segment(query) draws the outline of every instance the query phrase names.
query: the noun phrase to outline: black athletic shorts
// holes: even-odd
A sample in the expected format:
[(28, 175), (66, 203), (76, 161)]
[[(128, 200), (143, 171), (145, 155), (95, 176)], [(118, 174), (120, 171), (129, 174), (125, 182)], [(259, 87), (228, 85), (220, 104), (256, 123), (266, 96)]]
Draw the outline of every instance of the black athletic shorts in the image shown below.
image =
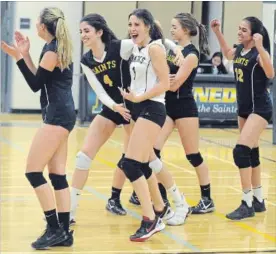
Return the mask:
[(167, 115), (174, 121), (182, 118), (197, 117), (198, 117), (198, 109), (195, 101), (194, 98), (179, 98), (181, 99), (167, 100), (166, 103), (166, 107)]
[(76, 111), (75, 113), (74, 105), (70, 105), (66, 106), (67, 105), (62, 105), (58, 106), (54, 104), (49, 104), (48, 106), (42, 109), (42, 113), (43, 121), (46, 124), (60, 126), (66, 129), (70, 132), (73, 130), (76, 120)]
[(165, 122), (166, 116), (166, 111), (165, 106), (163, 103), (151, 100), (147, 100), (139, 103), (133, 103), (131, 112), (132, 118), (135, 121), (140, 117), (144, 118), (153, 122), (157, 124), (162, 128)]
[[(125, 120), (119, 113), (115, 112), (106, 106), (104, 105), (103, 104), (102, 111), (98, 114), (110, 120), (116, 124), (117, 125), (123, 125), (130, 124), (130, 121)], [(125, 106), (126, 104), (126, 108), (130, 110), (131, 112), (132, 102), (126, 101)]]

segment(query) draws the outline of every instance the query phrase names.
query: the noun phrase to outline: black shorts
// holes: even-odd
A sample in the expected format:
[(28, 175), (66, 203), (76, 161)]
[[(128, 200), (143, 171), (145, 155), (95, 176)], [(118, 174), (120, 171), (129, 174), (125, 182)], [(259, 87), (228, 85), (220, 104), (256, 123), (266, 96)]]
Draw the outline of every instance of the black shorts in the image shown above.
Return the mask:
[(264, 119), (269, 123), (271, 121), (272, 117), (272, 111), (267, 111), (269, 112), (256, 112), (246, 113), (238, 112), (238, 116), (243, 118), (246, 119), (247, 119), (250, 114), (256, 114), (263, 118)]
[(133, 103), (131, 112), (132, 118), (135, 121), (140, 117), (151, 121), (157, 124), (162, 128), (165, 122), (166, 118), (166, 111), (165, 106), (163, 103), (151, 100), (147, 100), (139, 103)]
[(123, 125), (130, 124), (130, 121), (125, 120), (119, 113), (115, 112), (109, 108), (103, 105), (102, 111), (98, 114), (110, 120), (116, 124), (116, 125), (120, 125), (123, 124)]
[(49, 104), (46, 108), (42, 109), (42, 113), (43, 121), (46, 124), (60, 126), (66, 129), (70, 132), (72, 131), (75, 125), (76, 121), (76, 113), (74, 107), (74, 105), (59, 107)]
[(166, 107), (167, 115), (174, 121), (183, 118), (198, 117), (198, 109), (195, 101), (194, 98), (182, 98), (178, 99), (172, 100), (167, 100), (166, 103)]

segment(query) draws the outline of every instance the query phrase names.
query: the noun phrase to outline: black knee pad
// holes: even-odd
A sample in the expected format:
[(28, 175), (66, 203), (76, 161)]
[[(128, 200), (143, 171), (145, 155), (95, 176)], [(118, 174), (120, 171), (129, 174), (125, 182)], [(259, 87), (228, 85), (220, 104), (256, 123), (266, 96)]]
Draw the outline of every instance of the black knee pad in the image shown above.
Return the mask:
[(186, 155), (186, 157), (190, 163), (193, 167), (197, 167), (201, 165), (203, 163), (203, 159), (200, 153), (201, 152), (194, 154), (190, 154)]
[(160, 159), (161, 159), (161, 151), (159, 149), (153, 148), (156, 156)]
[(135, 160), (130, 159), (126, 158), (124, 158), (122, 164), (122, 169), (124, 172), (126, 176), (130, 181), (131, 182), (133, 182), (140, 178), (142, 175), (143, 177), (142, 167), (142, 163)]
[(125, 154), (123, 153), (121, 158), (117, 164), (117, 167), (121, 169), (122, 169), (122, 163), (125, 156)]
[(260, 165), (259, 154), (259, 147), (254, 147), (256, 148), (252, 148), (251, 153), (251, 164), (252, 168), (254, 168)]
[(34, 189), (35, 188), (36, 188), (42, 185), (47, 183), (46, 179), (44, 177), (42, 172), (27, 172), (29, 173), (25, 173), (25, 175), (28, 180)]
[(65, 189), (69, 187), (66, 177), (66, 175), (59, 175), (50, 173), (49, 176), (49, 177), (51, 181), (52, 185), (56, 191), (59, 190)]
[(238, 168), (243, 169), (241, 168), (246, 168), (251, 167), (251, 150), (248, 146), (242, 145), (237, 144), (235, 148), (233, 150), (233, 156), (235, 164)]
[(142, 169), (141, 169), (146, 179), (149, 179), (150, 178), (152, 174), (152, 170), (149, 166), (149, 162), (145, 163), (142, 163)]

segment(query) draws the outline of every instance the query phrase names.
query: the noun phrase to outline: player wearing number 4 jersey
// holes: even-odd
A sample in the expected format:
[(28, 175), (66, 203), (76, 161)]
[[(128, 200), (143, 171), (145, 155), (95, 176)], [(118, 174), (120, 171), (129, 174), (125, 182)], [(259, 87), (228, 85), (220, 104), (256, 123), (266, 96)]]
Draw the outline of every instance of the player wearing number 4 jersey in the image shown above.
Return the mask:
[[(262, 212), (266, 210), (262, 192), (260, 173), (260, 167), (258, 141), (262, 132), (266, 127), (272, 116), (272, 104), (267, 89), (268, 79), (274, 77), (274, 70), (270, 58), (270, 43), (267, 31), (260, 20), (255, 17), (247, 17), (239, 24), (238, 35), (239, 44), (236, 49), (229, 48), (219, 28), (221, 23), (217, 20), (212, 20), (211, 26), (217, 37), (223, 52), (227, 59), (234, 60), (234, 65), (237, 94), (238, 116), (239, 129), (241, 133), (236, 146), (233, 151), (234, 162), (239, 169), (243, 191), (242, 204), (234, 211), (226, 215), (227, 219), (238, 220), (254, 216), (256, 212)], [(252, 195), (252, 187), (253, 189), (253, 198)]]
[[(109, 28), (104, 18), (97, 14), (89, 14), (82, 18), (80, 25), (80, 32), (83, 43), (90, 50), (81, 58), (81, 64), (84, 72), (90, 84), (101, 101), (105, 101), (101, 113), (96, 116), (91, 123), (83, 145), (76, 158), (76, 168), (73, 177), (71, 193), (71, 207), (70, 220), (71, 224), (75, 223), (75, 217), (80, 195), (88, 177), (90, 165), (92, 161), (102, 146), (109, 138), (114, 131), (117, 125), (123, 125), (125, 132), (125, 145), (128, 141), (128, 137), (130, 132), (130, 126), (129, 124), (130, 116), (127, 103), (124, 102), (118, 87), (124, 86), (128, 86), (130, 82), (130, 75), (128, 69), (128, 63), (122, 60), (120, 53), (121, 43)], [(112, 194), (109, 200), (106, 208), (111, 212), (120, 215), (126, 215), (126, 212), (121, 205), (120, 200), (120, 192), (125, 179), (124, 173), (118, 167), (115, 171), (112, 187)], [(107, 101), (103, 92), (104, 90), (114, 100), (108, 99)]]

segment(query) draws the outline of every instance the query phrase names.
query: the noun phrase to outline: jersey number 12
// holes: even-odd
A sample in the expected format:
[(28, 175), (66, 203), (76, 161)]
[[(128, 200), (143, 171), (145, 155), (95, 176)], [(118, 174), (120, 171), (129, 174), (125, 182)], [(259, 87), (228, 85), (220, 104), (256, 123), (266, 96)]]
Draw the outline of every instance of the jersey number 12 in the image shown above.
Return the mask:
[(236, 68), (235, 67), (236, 79), (238, 82), (244, 82), (243, 77), (243, 73), (242, 69)]

